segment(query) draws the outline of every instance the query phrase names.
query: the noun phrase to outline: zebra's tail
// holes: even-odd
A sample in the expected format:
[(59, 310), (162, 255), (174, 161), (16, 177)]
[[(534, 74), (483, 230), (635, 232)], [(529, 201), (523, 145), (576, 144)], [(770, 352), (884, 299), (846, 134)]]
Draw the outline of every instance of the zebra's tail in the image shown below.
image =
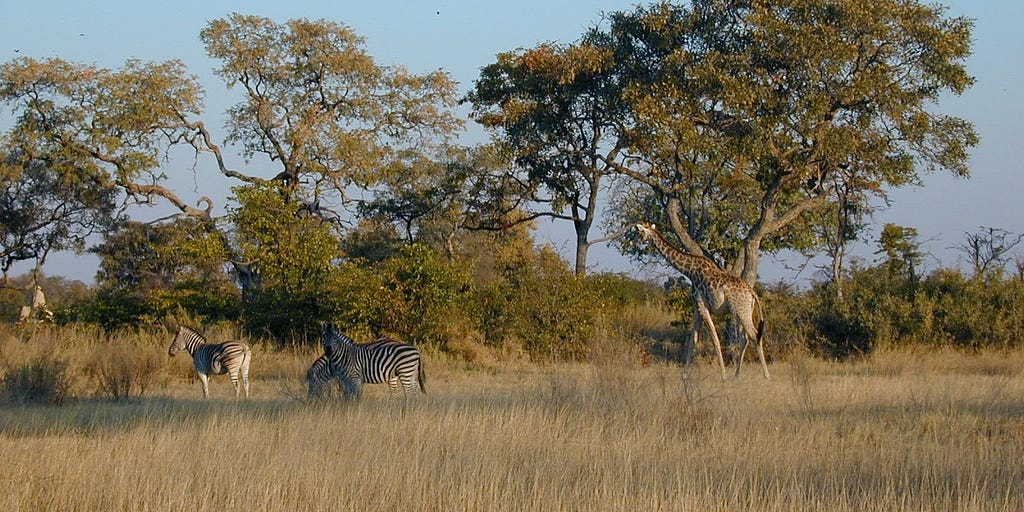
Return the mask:
[(417, 376), (418, 384), (422, 393), (426, 394), (425, 383), (426, 378), (424, 368), (423, 368), (422, 359), (418, 365)]

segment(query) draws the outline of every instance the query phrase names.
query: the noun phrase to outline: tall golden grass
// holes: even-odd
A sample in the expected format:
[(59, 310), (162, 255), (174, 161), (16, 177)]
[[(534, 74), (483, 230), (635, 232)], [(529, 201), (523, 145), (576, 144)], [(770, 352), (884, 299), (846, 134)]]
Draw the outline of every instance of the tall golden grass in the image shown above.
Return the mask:
[[(1024, 353), (909, 352), (880, 354), (859, 363), (837, 364), (798, 356), (772, 367), (773, 379), (766, 382), (754, 371), (724, 382), (708, 360), (687, 369), (657, 362), (645, 367), (605, 346), (586, 364), (533, 365), (520, 362), (471, 366), (426, 352), (428, 395), (408, 400), (388, 397), (384, 388), (368, 386), (364, 401), (305, 401), (300, 379), (314, 352), (258, 350), (253, 361), (253, 399), (237, 400), (223, 375), (211, 381), (213, 400), (203, 401), (197, 383), (189, 383), (186, 360), (168, 361), (163, 378), (142, 397), (118, 402), (86, 396), (79, 383), (78, 399), (59, 407), (4, 405), (0, 421), (0, 510), (356, 510), (678, 510), (983, 511), (1024, 510)], [(25, 348), (23, 340), (0, 343), (5, 358)], [(165, 350), (155, 337), (151, 349)]]

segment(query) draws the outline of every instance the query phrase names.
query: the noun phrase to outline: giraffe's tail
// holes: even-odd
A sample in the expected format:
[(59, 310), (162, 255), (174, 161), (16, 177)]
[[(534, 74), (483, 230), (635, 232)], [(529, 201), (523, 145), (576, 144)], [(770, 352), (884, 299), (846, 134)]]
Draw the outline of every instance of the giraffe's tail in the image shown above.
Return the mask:
[(756, 328), (757, 332), (756, 337), (756, 341), (758, 345), (761, 345), (762, 340), (764, 332), (765, 322), (764, 314), (762, 306), (759, 297), (755, 294), (756, 309), (758, 317)]

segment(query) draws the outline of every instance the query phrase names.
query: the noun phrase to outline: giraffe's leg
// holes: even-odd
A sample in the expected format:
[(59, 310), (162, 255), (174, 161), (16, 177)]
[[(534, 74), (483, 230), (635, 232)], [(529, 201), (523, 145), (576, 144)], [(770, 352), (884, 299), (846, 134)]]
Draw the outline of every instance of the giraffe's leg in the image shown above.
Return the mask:
[(750, 334), (746, 331), (745, 327), (740, 341), (738, 358), (736, 364), (735, 377), (738, 378), (739, 377), (746, 349), (749, 342), (749, 338)]
[(695, 307), (693, 313), (693, 325), (690, 338), (685, 343), (685, 345), (682, 349), (680, 356), (682, 362), (687, 365), (691, 364), (693, 362), (695, 354), (695, 348), (699, 339), (699, 334), (703, 326), (702, 323), (702, 316), (698, 308)]
[[(752, 319), (750, 323), (753, 329), (751, 332), (755, 342), (757, 345), (757, 349), (759, 360), (761, 364), (763, 373), (765, 379), (770, 379), (769, 371), (767, 366), (763, 342), (763, 332), (755, 327), (754, 328)], [(763, 322), (761, 326), (763, 329)]]
[(716, 353), (721, 370), (723, 379), (726, 377), (726, 369), (722, 349), (721, 342), (712, 318), (706, 306), (701, 301), (698, 304), (699, 315), (703, 318), (703, 322), (707, 324), (708, 330), (716, 348)]
[(748, 317), (741, 320), (741, 325), (744, 330), (740, 348), (739, 359), (737, 363), (736, 376), (738, 378), (740, 371), (740, 366), (742, 363), (745, 350), (749, 342), (756, 342), (759, 360), (761, 364), (764, 376), (766, 379), (770, 378), (767, 366), (764, 352), (762, 334), (756, 328), (752, 319)]
[(759, 359), (762, 366), (764, 378), (766, 379), (770, 379), (769, 371), (767, 366), (766, 361), (763, 344), (763, 340), (759, 338), (758, 342), (757, 347)]

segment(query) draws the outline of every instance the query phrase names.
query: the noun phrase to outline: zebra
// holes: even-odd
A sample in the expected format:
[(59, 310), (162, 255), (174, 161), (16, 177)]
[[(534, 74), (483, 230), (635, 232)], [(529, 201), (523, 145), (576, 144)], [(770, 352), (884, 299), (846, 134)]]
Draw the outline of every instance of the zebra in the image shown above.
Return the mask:
[[(387, 383), (391, 394), (395, 394), (401, 386), (406, 396), (418, 391), (425, 394), (425, 376), (419, 352), (415, 346), (392, 339), (384, 338), (365, 344), (357, 344), (349, 337), (338, 332), (334, 324), (328, 323), (323, 326), (322, 341), (330, 374), (341, 381), (344, 394), (359, 399), (362, 394), (363, 383)], [(309, 387), (314, 388), (312, 380)], [(311, 377), (307, 374), (307, 381)]]
[[(329, 357), (325, 354), (318, 357), (312, 364), (306, 373), (306, 379), (308, 386), (308, 393), (310, 398), (321, 398), (323, 395), (323, 388), (330, 380), (335, 379), (330, 363)], [(343, 395), (344, 391), (342, 381), (338, 379), (339, 390)]]
[(173, 357), (179, 350), (186, 349), (193, 359), (193, 365), (202, 383), (204, 397), (209, 399), (209, 391), (208, 378), (212, 375), (228, 373), (237, 397), (239, 393), (239, 376), (247, 399), (249, 395), (248, 373), (251, 357), (251, 350), (249, 346), (240, 341), (233, 340), (218, 344), (208, 344), (206, 338), (192, 328), (181, 325), (168, 350), (169, 356)]

